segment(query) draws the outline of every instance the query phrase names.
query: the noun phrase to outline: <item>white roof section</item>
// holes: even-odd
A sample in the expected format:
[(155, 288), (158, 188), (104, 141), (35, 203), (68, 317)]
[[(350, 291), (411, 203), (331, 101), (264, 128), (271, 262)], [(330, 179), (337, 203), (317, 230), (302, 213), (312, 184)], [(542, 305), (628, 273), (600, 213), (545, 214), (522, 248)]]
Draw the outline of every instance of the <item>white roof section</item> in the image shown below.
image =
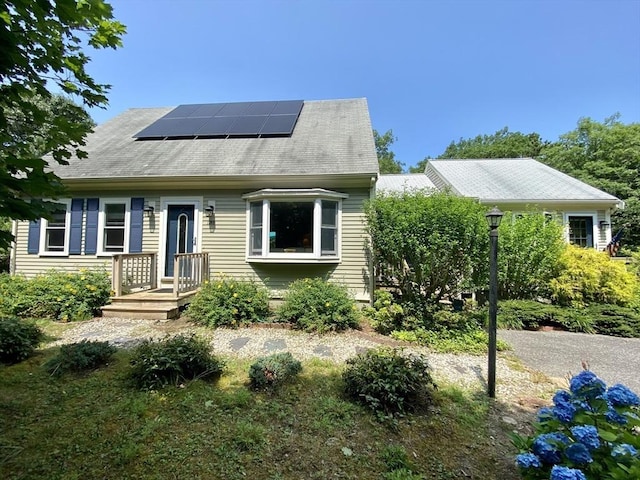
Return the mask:
[(64, 180), (75, 179), (198, 177), (323, 175), (377, 175), (379, 170), (366, 98), (336, 100), (305, 101), (291, 137), (255, 138), (209, 138), (153, 140), (135, 140), (134, 135), (170, 111), (175, 107), (131, 109), (100, 125), (88, 136), (86, 146), (82, 149), (88, 153), (87, 159), (71, 158), (67, 167), (50, 162), (54, 173)]
[(417, 174), (383, 174), (379, 176), (376, 186), (376, 190), (380, 192), (389, 193), (420, 190), (435, 190), (436, 186), (431, 181), (425, 174), (421, 173)]
[(539, 201), (595, 201), (621, 203), (619, 199), (570, 176), (556, 170), (531, 158), (520, 158), (516, 159), (456, 159), (428, 160), (426, 174), (439, 188), (448, 187), (461, 196), (477, 198), (481, 201), (516, 202)]

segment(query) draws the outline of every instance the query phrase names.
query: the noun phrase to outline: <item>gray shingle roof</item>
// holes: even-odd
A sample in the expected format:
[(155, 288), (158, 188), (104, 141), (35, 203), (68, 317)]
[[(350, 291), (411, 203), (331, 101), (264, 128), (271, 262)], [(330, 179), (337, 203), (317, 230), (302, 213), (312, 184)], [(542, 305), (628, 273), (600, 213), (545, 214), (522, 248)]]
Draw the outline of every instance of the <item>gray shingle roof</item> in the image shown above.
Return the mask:
[(87, 139), (85, 150), (88, 154), (88, 159), (71, 159), (68, 166), (55, 165), (52, 170), (63, 179), (114, 178), (150, 178), (177, 176), (302, 175), (340, 174), (377, 174), (378, 165), (366, 98), (355, 99), (316, 101), (305, 101), (298, 121), (291, 137), (279, 138), (182, 139), (137, 141), (132, 136), (170, 111), (174, 107), (158, 108), (130, 109), (101, 125)]
[(425, 174), (437, 185), (446, 184), (461, 196), (478, 198), (482, 201), (494, 200), (501, 201), (566, 201), (570, 200), (607, 201), (616, 202), (617, 198), (535, 160), (530, 158), (520, 158), (516, 159), (502, 159), (428, 160)]
[(432, 190), (436, 188), (435, 186), (425, 174), (382, 174), (378, 179), (376, 186), (376, 190), (383, 192), (399, 192), (415, 190)]

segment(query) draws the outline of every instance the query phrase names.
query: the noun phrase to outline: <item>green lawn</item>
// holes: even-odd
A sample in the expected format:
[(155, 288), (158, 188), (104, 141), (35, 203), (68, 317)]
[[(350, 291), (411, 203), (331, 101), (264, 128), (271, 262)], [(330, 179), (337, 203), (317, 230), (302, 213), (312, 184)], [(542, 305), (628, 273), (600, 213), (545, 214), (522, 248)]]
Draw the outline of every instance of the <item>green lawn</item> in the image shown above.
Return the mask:
[[(371, 413), (341, 397), (341, 367), (329, 362), (316, 360), (304, 363), (302, 373), (295, 382), (274, 395), (253, 392), (247, 389), (249, 362), (229, 359), (227, 368), (220, 380), (214, 383), (196, 381), (181, 388), (169, 388), (159, 392), (142, 392), (131, 389), (126, 380), (130, 352), (120, 351), (108, 367), (82, 376), (50, 377), (41, 365), (58, 351), (53, 347), (16, 366), (0, 366), (0, 479), (217, 479), (455, 479), (459, 478), (494, 479), (517, 478), (505, 432), (495, 423), (495, 408), (484, 398), (449, 387), (439, 389), (434, 408), (400, 420), (396, 427), (379, 423)], [(405, 453), (414, 475), (391, 471)]]

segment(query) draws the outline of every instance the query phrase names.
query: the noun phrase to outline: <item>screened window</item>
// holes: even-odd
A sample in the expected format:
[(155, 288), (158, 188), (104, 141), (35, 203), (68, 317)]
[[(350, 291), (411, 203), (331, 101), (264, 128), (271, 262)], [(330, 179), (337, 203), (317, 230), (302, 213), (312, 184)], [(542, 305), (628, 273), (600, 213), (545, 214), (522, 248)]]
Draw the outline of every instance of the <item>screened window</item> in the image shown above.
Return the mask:
[(47, 221), (45, 231), (45, 241), (44, 250), (47, 252), (64, 252), (66, 244), (67, 220), (67, 213), (66, 208), (62, 208), (55, 211), (51, 216), (51, 220)]
[(99, 215), (99, 247), (98, 251), (104, 254), (127, 253), (128, 249), (129, 207), (130, 199), (120, 198), (115, 199), (101, 199)]
[[(269, 195), (270, 191), (262, 195), (262, 191), (244, 197), (267, 197), (248, 202), (248, 259), (301, 260), (334, 260), (340, 257), (339, 243), (341, 200), (347, 195), (316, 189), (296, 190), (297, 195)], [(324, 196), (337, 198), (320, 198)]]

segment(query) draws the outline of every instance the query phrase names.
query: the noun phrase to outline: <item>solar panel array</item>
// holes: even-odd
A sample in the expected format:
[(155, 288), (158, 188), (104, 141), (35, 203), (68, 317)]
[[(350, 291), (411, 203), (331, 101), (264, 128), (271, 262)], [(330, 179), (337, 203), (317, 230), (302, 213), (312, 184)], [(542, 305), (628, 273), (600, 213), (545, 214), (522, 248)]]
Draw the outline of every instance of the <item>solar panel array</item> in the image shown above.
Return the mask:
[(292, 100), (288, 101), (271, 101), (181, 105), (133, 136), (138, 139), (158, 139), (212, 137), (251, 137), (274, 136), (291, 136), (303, 105), (303, 100)]

